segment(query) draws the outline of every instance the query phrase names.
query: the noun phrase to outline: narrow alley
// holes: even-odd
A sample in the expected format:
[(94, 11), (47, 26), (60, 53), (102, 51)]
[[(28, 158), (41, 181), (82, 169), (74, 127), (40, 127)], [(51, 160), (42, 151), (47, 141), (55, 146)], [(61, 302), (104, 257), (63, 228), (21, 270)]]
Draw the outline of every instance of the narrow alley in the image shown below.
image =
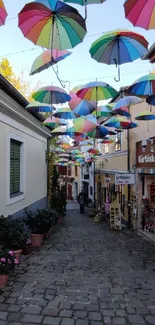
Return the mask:
[(42, 248), (37, 250), (29, 257), (23, 257), (21, 262), (10, 279), (9, 285), (4, 289), (0, 291), (0, 325), (40, 324), (49, 325), (100, 325), (102, 324), (125, 325), (155, 324), (155, 248), (154, 244), (147, 241), (132, 231), (117, 232), (109, 231), (106, 224), (96, 224), (86, 215), (80, 215), (78, 206), (74, 204), (69, 206), (64, 225), (54, 234), (47, 240)]

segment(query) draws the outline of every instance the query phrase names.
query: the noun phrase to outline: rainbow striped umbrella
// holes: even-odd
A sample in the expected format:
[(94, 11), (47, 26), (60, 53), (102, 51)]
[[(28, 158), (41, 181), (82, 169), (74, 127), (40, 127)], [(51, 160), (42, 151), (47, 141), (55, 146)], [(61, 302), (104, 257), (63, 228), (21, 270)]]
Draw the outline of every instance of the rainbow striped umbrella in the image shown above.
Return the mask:
[(155, 71), (153, 71), (153, 72), (147, 75), (143, 76), (134, 82), (128, 89), (128, 93), (131, 94), (141, 96), (147, 96), (155, 94)]
[(5, 23), (6, 18), (8, 14), (7, 13), (3, 0), (0, 0), (0, 26), (4, 25)]
[(74, 150), (72, 150), (71, 153), (75, 155), (76, 154), (80, 154), (82, 152), (80, 150), (76, 149)]
[(126, 63), (134, 61), (139, 58), (143, 56), (146, 51), (148, 47), (148, 43), (146, 39), (141, 35), (131, 31), (127, 30), (118, 30), (120, 29), (106, 33), (94, 42), (93, 42), (89, 51), (92, 58), (100, 63), (104, 63), (110, 65), (115, 65), (118, 69), (118, 79), (115, 78), (115, 81), (120, 81), (120, 65)]
[(82, 100), (83, 99), (76, 97), (74, 97), (70, 100), (69, 105), (75, 114), (79, 116), (85, 116), (91, 114), (96, 108), (96, 103), (92, 101)]
[(54, 151), (56, 153), (61, 153), (65, 152), (65, 149), (64, 149), (60, 147), (61, 148), (55, 148)]
[(42, 103), (37, 101), (33, 101), (31, 102), (24, 108), (30, 112), (53, 112), (53, 110), (57, 109), (53, 106), (49, 104)]
[(73, 123), (75, 131), (83, 133), (86, 133), (91, 131), (95, 128), (97, 124), (97, 120), (91, 115), (87, 115), (89, 116), (82, 117), (76, 118), (78, 119), (73, 120)]
[(74, 113), (71, 109), (70, 107), (63, 107), (65, 108), (61, 108), (56, 111), (53, 115), (53, 116), (58, 117), (62, 119), (76, 119), (76, 115)]
[(87, 132), (87, 135), (91, 138), (97, 139), (101, 139), (107, 135), (109, 134), (108, 128), (107, 128), (104, 126), (96, 126), (96, 128), (90, 132)]
[(118, 129), (124, 128), (128, 127), (131, 122), (132, 121), (130, 121), (123, 117), (116, 116), (116, 117), (114, 116), (112, 117), (107, 121), (103, 124), (109, 127), (114, 127)]
[(61, 51), (57, 50), (46, 50), (37, 57), (33, 63), (32, 67), (31, 68), (30, 75), (33, 75), (42, 71), (49, 68), (50, 67), (56, 64), (70, 55), (72, 53), (66, 50)]
[(115, 114), (123, 116), (130, 117), (131, 116), (128, 108), (126, 107), (121, 107), (123, 108), (115, 109), (112, 110), (113, 114)]
[(71, 98), (69, 94), (63, 89), (59, 87), (53, 86), (46, 86), (41, 88), (32, 95), (33, 99), (38, 101), (42, 103), (52, 104), (56, 104), (65, 103), (69, 101), (70, 101)]
[(153, 112), (147, 111), (146, 111), (139, 113), (135, 118), (135, 120), (141, 120), (146, 121), (151, 120), (155, 120), (155, 114), (151, 113)]
[(114, 142), (114, 140), (109, 138), (105, 139), (107, 138), (104, 139), (99, 143), (104, 144), (113, 144)]
[(111, 108), (110, 108), (106, 106), (100, 106), (96, 108), (98, 109), (96, 110), (91, 114), (98, 116), (96, 117), (110, 117), (112, 115), (112, 111)]
[(65, 123), (63, 123), (59, 118), (51, 117), (53, 118), (50, 117), (46, 119), (43, 123), (43, 125), (48, 126), (54, 128), (52, 127), (57, 127), (61, 125), (65, 125)]
[(32, 41), (35, 44), (46, 48), (51, 50), (55, 49), (62, 50), (66, 49), (73, 48), (77, 45), (82, 42), (86, 34), (86, 25), (85, 20), (79, 13), (76, 9), (68, 5), (61, 1), (50, 1), (40, 0), (38, 1), (32, 2), (25, 5), (18, 15), (19, 21), (18, 25), (25, 37)]
[(150, 105), (151, 105), (155, 106), (155, 94), (153, 95), (151, 95), (146, 98), (146, 102)]
[(135, 26), (143, 28), (147, 30), (151, 29), (155, 29), (155, 0), (127, 0), (124, 4), (125, 14), (126, 18)]
[(100, 154), (100, 151), (99, 150), (94, 148), (91, 148), (87, 150), (88, 153), (96, 155)]
[(77, 99), (77, 95), (76, 94), (79, 89), (81, 89), (82, 85), (78, 85), (80, 86), (75, 86), (70, 92), (70, 94), (71, 98), (76, 97)]
[(99, 81), (94, 81), (96, 82), (92, 82), (88, 83), (81, 88), (77, 93), (77, 96), (83, 99), (91, 101), (97, 101), (113, 98), (117, 95), (118, 95), (118, 93), (113, 87), (106, 83)]

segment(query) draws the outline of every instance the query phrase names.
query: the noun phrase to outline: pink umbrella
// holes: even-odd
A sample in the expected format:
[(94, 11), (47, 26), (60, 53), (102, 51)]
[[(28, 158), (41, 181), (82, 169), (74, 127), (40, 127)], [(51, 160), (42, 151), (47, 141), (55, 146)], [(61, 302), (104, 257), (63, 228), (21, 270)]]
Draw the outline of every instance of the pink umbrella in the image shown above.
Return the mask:
[(141, 27), (147, 30), (151, 29), (155, 29), (155, 0), (127, 0), (124, 4), (125, 11), (125, 15), (128, 20), (135, 26)]
[(4, 5), (3, 0), (0, 0), (0, 26), (4, 25), (5, 23), (6, 18), (8, 14), (7, 13)]

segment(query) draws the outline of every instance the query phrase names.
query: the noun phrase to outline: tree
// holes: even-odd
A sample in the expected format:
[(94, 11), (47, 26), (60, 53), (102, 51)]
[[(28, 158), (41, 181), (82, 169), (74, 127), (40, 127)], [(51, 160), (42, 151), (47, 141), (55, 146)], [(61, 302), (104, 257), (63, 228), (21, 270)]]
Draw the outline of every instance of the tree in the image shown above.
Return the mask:
[(8, 59), (3, 57), (0, 63), (0, 74), (1, 74), (25, 97), (28, 101), (32, 101), (32, 93), (39, 88), (39, 83), (32, 89), (29, 82), (24, 80), (24, 75), (22, 71), (20, 76), (16, 76)]

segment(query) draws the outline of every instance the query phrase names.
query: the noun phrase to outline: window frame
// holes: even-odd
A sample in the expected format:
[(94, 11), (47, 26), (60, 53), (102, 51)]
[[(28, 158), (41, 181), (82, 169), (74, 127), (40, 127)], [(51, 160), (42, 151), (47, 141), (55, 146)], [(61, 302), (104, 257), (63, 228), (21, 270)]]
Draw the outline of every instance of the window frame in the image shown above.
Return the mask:
[[(120, 132), (116, 134), (115, 137), (115, 152), (120, 152), (122, 149), (122, 142), (121, 144), (122, 141), (121, 132)], [(117, 150), (117, 146), (118, 144), (119, 148)], [(118, 137), (119, 134), (119, 139)]]
[[(25, 198), (26, 192), (26, 161), (25, 142), (25, 138), (22, 137), (10, 132), (8, 132), (7, 143), (7, 179), (6, 177), (7, 183), (7, 205), (10, 205), (19, 201)], [(11, 143), (11, 139), (17, 141), (21, 143), (20, 148), (20, 192), (14, 194), (10, 194), (10, 153)]]
[(109, 154), (109, 144), (105, 144), (105, 149), (104, 147), (105, 154)]
[[(11, 138), (10, 141), (10, 196), (11, 198), (17, 196), (24, 193), (20, 192), (20, 182), (21, 174), (20, 165), (21, 153), (21, 149), (22, 143), (16, 140)], [(15, 161), (19, 163), (18, 166), (19, 170), (18, 171), (19, 180), (18, 178), (18, 191), (15, 191), (14, 176), (15, 178), (14, 172), (15, 174), (15, 169), (16, 167), (14, 165)], [(18, 146), (19, 153), (19, 157), (18, 158), (16, 157), (15, 159), (14, 154), (15, 144), (19, 145)], [(13, 175), (12, 173), (13, 180), (12, 178), (13, 186), (13, 191), (11, 191), (11, 162), (13, 159)], [(13, 156), (12, 158), (11, 151), (11, 147), (13, 143)], [(17, 173), (17, 170), (16, 171)]]

